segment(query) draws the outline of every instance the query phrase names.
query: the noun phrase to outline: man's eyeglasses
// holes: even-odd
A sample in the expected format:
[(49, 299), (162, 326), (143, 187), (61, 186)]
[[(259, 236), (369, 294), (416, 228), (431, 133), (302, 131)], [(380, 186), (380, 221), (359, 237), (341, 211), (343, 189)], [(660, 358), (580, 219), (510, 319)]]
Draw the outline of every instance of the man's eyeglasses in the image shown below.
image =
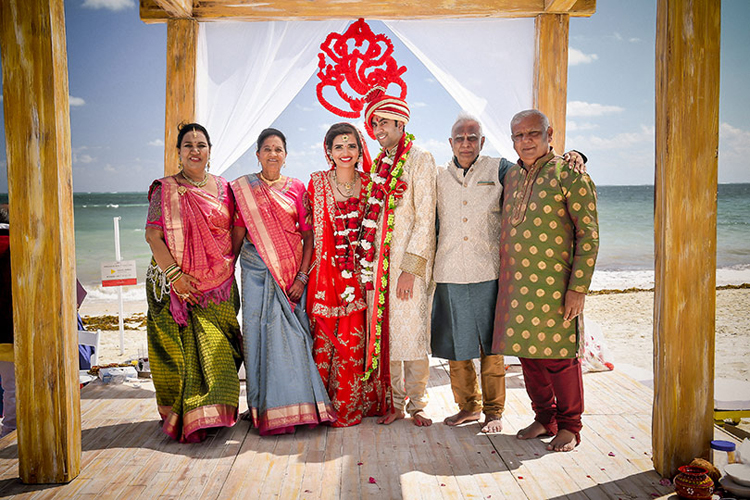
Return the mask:
[(479, 142), (480, 138), (479, 136), (475, 134), (470, 134), (472, 135), (455, 136), (451, 138), (455, 143), (460, 144), (461, 144), (467, 141), (471, 144), (475, 144)]
[(513, 142), (521, 142), (527, 138), (534, 140), (540, 138), (543, 132), (538, 130), (534, 131), (523, 133), (514, 134), (510, 137), (512, 137)]

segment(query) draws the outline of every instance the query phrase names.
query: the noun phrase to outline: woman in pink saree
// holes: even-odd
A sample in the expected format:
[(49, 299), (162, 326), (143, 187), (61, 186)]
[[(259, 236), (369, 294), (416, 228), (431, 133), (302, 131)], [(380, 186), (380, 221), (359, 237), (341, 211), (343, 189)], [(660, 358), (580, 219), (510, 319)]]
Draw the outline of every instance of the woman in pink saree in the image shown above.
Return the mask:
[(312, 341), (304, 305), (305, 291), (312, 252), (313, 237), (309, 217), (309, 205), (304, 185), (299, 180), (280, 175), (286, 156), (286, 139), (279, 130), (266, 129), (259, 135), (257, 155), (262, 171), (243, 176), (230, 183), (236, 199), (237, 212), (233, 238), (234, 255), (239, 255), (242, 274), (243, 325), (247, 396), (250, 418), (261, 435), (292, 433), (299, 424), (313, 426), (323, 422), (333, 422), (336, 417), (312, 356)]
[(207, 428), (235, 425), (238, 417), (239, 381), (237, 371), (241, 362), (241, 338), (237, 317), (239, 299), (234, 279), (234, 258), (231, 245), (231, 230), (234, 213), (234, 200), (226, 179), (207, 173), (211, 142), (207, 130), (198, 124), (187, 124), (180, 129), (177, 140), (181, 169), (178, 174), (154, 181), (149, 192), (149, 209), (146, 227), (146, 238), (154, 255), (147, 273), (147, 294), (148, 306), (147, 329), (150, 365), (164, 432), (185, 443), (204, 440)]

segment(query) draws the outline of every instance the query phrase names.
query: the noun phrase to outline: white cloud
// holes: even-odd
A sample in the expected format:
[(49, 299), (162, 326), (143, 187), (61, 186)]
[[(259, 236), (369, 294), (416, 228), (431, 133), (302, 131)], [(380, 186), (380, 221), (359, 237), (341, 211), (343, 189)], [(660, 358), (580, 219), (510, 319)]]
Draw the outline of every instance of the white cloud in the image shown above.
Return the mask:
[(747, 182), (750, 180), (746, 164), (747, 158), (750, 154), (750, 131), (741, 129), (725, 123), (721, 123), (719, 129), (719, 182)]
[(4, 95), (0, 94), (0, 102), (3, 102), (3, 96)]
[(629, 38), (628, 41), (632, 43), (636, 43), (641, 42), (641, 39), (636, 37), (632, 37), (634, 38)]
[(450, 144), (447, 138), (443, 140), (429, 139), (423, 141), (418, 139), (416, 142), (419, 146), (428, 151), (432, 154), (437, 164), (442, 164), (451, 159), (453, 155)]
[(69, 96), (69, 106), (72, 107), (76, 107), (85, 105), (85, 101), (84, 99), (79, 97)]
[(624, 108), (618, 106), (608, 105), (604, 105), (596, 103), (589, 103), (581, 101), (571, 101), (567, 103), (567, 116), (572, 117), (590, 117), (614, 114), (624, 112)]
[(161, 139), (158, 138), (148, 142), (149, 147), (150, 146), (159, 147), (163, 147), (164, 145), (164, 141)]
[(608, 150), (611, 152), (615, 150), (623, 150), (639, 146), (654, 144), (655, 136), (655, 126), (641, 125), (641, 130), (637, 132), (633, 132), (621, 133), (611, 137), (603, 137), (595, 135), (569, 137), (568, 142), (578, 144), (584, 151), (593, 150)]
[(567, 121), (566, 124), (566, 128), (568, 132), (590, 130), (598, 128), (598, 125), (589, 122), (585, 122)]
[(624, 39), (623, 38), (620, 33), (614, 31), (613, 36), (615, 39), (620, 41)]
[(426, 107), (427, 105), (427, 103), (419, 101), (411, 103), (409, 103), (410, 108), (419, 108)]
[(587, 64), (599, 59), (597, 54), (585, 54), (581, 51), (577, 49), (571, 47), (568, 52), (569, 58), (568, 62), (569, 66), (574, 66), (582, 64)]
[(80, 146), (82, 147), (72, 148), (72, 163), (75, 165), (88, 164), (94, 162), (96, 158), (87, 153), (83, 153), (91, 148), (87, 146)]
[(719, 128), (720, 146), (720, 150), (722, 155), (722, 159), (732, 159), (747, 158), (750, 154), (750, 131), (739, 129), (727, 123), (721, 123)]
[(135, 0), (84, 0), (82, 7), (93, 9), (107, 9), (113, 11), (118, 11), (136, 7), (136, 3)]
[(115, 173), (116, 171), (116, 169), (110, 164), (108, 164), (103, 167), (103, 169), (104, 171), (110, 173)]

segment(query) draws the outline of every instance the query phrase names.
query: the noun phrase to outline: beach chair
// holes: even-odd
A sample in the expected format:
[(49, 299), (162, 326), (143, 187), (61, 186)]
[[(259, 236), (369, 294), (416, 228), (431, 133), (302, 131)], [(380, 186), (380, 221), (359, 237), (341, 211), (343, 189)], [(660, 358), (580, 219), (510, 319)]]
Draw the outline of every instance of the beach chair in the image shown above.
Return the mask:
[(98, 359), (100, 352), (100, 344), (101, 330), (98, 330), (95, 332), (83, 330), (78, 330), (78, 343), (82, 345), (94, 346), (94, 352), (91, 356), (91, 367), (98, 365)]

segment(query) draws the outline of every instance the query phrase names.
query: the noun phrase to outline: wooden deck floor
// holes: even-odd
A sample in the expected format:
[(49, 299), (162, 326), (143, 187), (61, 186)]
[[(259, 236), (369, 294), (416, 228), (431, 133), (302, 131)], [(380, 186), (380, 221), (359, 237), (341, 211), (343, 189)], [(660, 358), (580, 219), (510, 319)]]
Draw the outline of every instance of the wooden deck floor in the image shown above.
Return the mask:
[(660, 485), (660, 476), (652, 469), (650, 429), (652, 390), (617, 371), (584, 375), (586, 406), (582, 444), (571, 453), (548, 453), (540, 440), (519, 441), (513, 435), (533, 418), (518, 367), (511, 367), (507, 379), (507, 402), (502, 435), (482, 435), (476, 423), (450, 429), (441, 420), (455, 411), (446, 365), (432, 360), (428, 412), (436, 421), (430, 428), (418, 428), (407, 420), (380, 427), (372, 417), (359, 426), (342, 429), (323, 427), (299, 430), (295, 435), (262, 438), (244, 420), (233, 428), (213, 432), (204, 444), (177, 444), (160, 432), (151, 381), (134, 385), (89, 385), (82, 390), (82, 464), (80, 476), (67, 485), (22, 485), (18, 479), (15, 432), (0, 441), (0, 498), (185, 498), (420, 499), (459, 498), (514, 499), (640, 499), (669, 498), (673, 488)]

